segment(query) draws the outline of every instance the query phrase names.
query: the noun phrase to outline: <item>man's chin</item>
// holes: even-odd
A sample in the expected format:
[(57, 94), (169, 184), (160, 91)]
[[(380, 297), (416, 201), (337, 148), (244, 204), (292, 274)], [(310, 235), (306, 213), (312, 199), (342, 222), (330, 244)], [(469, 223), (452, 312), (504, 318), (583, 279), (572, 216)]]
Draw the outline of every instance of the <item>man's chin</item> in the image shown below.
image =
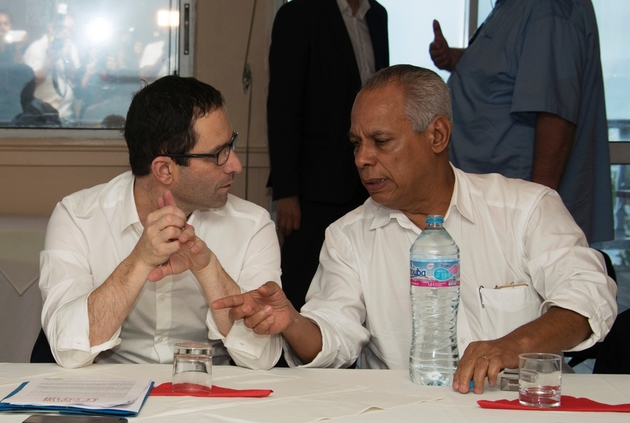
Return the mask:
[(221, 195), (215, 195), (215, 197), (210, 201), (204, 204), (199, 207), (199, 210), (204, 211), (223, 208), (222, 207), (227, 203), (228, 195), (226, 191), (225, 194)]
[(374, 193), (370, 193), (370, 196), (373, 201), (379, 204), (388, 208), (392, 208), (390, 206), (391, 202), (391, 198), (387, 195), (381, 192), (378, 192)]

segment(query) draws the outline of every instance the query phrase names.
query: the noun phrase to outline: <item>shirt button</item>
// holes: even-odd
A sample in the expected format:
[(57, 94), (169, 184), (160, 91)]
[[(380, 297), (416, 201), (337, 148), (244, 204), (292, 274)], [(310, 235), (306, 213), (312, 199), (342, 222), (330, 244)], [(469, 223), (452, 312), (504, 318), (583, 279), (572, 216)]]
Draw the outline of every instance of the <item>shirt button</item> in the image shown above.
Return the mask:
[(461, 344), (466, 344), (466, 339), (464, 338), (460, 338), (459, 340)]
[(159, 296), (159, 300), (162, 301), (166, 300), (165, 299), (165, 295), (163, 294), (162, 294)]
[(156, 341), (158, 343), (162, 343), (164, 341), (164, 337), (161, 337), (161, 336), (157, 338)]

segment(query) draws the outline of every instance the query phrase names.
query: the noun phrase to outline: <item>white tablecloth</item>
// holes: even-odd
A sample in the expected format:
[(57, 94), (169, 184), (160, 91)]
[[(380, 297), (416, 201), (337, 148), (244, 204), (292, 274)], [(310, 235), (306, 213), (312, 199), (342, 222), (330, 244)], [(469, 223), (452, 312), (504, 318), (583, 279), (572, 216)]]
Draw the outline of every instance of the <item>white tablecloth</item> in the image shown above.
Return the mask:
[[(481, 409), (475, 402), (480, 399), (517, 399), (517, 392), (505, 392), (494, 388), (488, 389), (481, 395), (456, 393), (449, 387), (425, 387), (412, 384), (406, 371), (370, 370), (298, 369), (277, 368), (270, 371), (256, 371), (230, 366), (214, 366), (213, 371), (213, 383), (219, 386), (236, 389), (274, 389), (273, 395), (265, 398), (207, 398), (185, 397), (149, 397), (139, 415), (129, 421), (158, 422), (213, 422), (236, 423), (254, 422), (293, 423), (319, 421), (326, 415), (332, 422), (408, 422), (431, 421), (460, 423), (471, 422), (487, 423), (491, 421), (528, 422), (567, 422), (574, 423), (600, 421), (613, 422), (629, 422), (629, 413), (607, 413), (495, 410)], [(172, 369), (171, 365), (92, 365), (82, 369), (66, 370), (52, 364), (24, 364), (0, 363), (0, 397), (4, 397), (22, 382), (37, 377), (125, 377), (130, 378), (151, 377), (157, 384), (170, 381)], [(598, 375), (568, 374), (563, 376), (562, 394), (588, 398), (609, 404), (630, 403), (630, 375)], [(1, 413), (0, 422), (22, 422), (25, 415)]]

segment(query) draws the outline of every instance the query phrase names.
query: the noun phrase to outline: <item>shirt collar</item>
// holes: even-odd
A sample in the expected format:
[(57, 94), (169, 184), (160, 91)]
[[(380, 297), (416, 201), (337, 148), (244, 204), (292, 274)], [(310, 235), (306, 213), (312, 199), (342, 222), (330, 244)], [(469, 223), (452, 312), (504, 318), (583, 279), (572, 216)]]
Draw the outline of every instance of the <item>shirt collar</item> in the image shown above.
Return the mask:
[(370, 206), (376, 208), (374, 212), (374, 216), (369, 230), (374, 230), (386, 226), (393, 219), (395, 219), (399, 226), (407, 230), (412, 230), (417, 236), (421, 231), (401, 210), (390, 209), (376, 202), (370, 198), (369, 200)]
[(452, 169), (453, 169), (455, 180), (454, 188), (450, 204), (444, 219), (445, 223), (454, 209), (463, 217), (473, 223), (474, 223), (473, 214), (473, 203), (471, 195), (471, 190), (464, 172), (458, 169), (450, 163)]
[[(135, 176), (132, 175), (123, 195), (121, 219), (120, 220), (120, 233), (122, 233), (131, 226), (138, 225), (138, 229), (141, 233), (143, 230), (136, 206), (134, 192)], [(196, 218), (195, 216), (200, 212), (196, 209), (188, 218), (187, 223), (194, 224)], [(220, 210), (223, 206), (222, 207), (214, 210)]]
[[(358, 11), (354, 17), (360, 20), (364, 19), (365, 15), (370, 8), (369, 0), (359, 0), (360, 5)], [(352, 11), (347, 1), (348, 0), (337, 0), (338, 6), (342, 14), (346, 13), (349, 16), (353, 16)]]
[[(451, 164), (455, 177), (455, 184), (450, 204), (444, 219), (446, 222), (454, 209), (462, 216), (473, 223), (473, 205), (467, 179), (462, 171), (456, 168)], [(417, 228), (404, 213), (399, 210), (394, 210), (383, 206), (371, 199), (370, 200), (371, 206), (376, 208), (370, 229), (373, 230), (387, 225), (391, 219), (396, 219), (399, 225), (406, 229), (411, 229), (420, 232)]]
[(128, 184), (125, 189), (125, 193), (123, 198), (120, 233), (124, 232), (127, 228), (135, 224), (141, 224), (137, 210), (135, 201), (134, 192), (135, 176), (132, 175)]

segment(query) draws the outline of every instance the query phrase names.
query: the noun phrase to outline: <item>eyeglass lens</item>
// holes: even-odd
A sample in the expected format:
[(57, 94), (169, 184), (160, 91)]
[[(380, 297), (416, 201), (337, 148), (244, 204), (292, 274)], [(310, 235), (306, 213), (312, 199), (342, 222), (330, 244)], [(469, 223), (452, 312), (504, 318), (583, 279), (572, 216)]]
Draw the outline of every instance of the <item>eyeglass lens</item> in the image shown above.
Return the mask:
[(219, 152), (217, 158), (217, 165), (220, 166), (226, 163), (229, 158), (230, 154), (231, 151), (236, 148), (236, 144), (238, 135), (239, 134), (235, 133), (232, 139), (230, 144), (224, 146)]

